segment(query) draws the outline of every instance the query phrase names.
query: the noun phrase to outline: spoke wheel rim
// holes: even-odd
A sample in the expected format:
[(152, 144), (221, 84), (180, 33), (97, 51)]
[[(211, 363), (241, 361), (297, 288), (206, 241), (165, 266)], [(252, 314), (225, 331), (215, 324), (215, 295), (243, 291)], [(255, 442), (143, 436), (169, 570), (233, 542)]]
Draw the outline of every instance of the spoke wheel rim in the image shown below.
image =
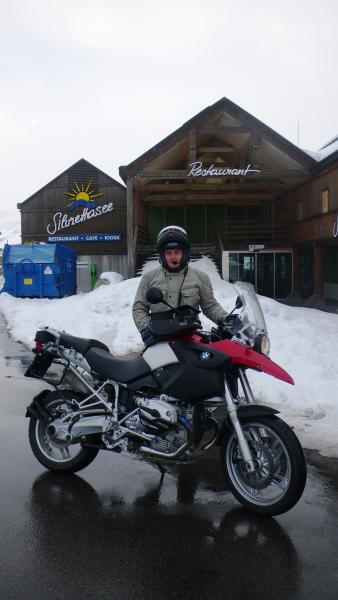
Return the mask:
[[(253, 453), (257, 469), (251, 476), (247, 473), (242, 459), (239, 459), (239, 449), (237, 439), (233, 433), (227, 445), (225, 458), (227, 471), (233, 485), (241, 496), (249, 502), (261, 506), (268, 506), (276, 504), (284, 497), (290, 487), (291, 479), (291, 464), (288, 451), (279, 435), (266, 425), (262, 426), (256, 423), (250, 423), (243, 426), (244, 433)], [(265, 452), (260, 445), (264, 446), (261, 436), (263, 429), (267, 437), (265, 444), (267, 444)]]

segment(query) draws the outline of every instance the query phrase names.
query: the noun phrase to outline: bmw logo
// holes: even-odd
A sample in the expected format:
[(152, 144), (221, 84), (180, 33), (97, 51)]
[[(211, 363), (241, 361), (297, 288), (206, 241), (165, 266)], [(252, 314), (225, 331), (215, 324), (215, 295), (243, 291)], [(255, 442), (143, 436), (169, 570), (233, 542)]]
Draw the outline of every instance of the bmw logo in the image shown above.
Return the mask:
[(210, 359), (211, 357), (211, 356), (209, 352), (202, 352), (200, 356), (201, 360), (206, 361)]

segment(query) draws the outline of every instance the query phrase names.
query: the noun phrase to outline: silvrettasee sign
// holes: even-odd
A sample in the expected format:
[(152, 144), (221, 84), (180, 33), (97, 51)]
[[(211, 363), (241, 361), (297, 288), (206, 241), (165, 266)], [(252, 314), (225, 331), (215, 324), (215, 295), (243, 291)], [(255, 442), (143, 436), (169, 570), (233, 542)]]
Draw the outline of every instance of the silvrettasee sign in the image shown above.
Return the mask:
[(72, 211), (84, 206), (82, 213), (69, 217), (67, 213), (59, 212), (55, 213), (52, 218), (52, 223), (47, 224), (47, 232), (51, 237), (61, 230), (84, 222), (100, 216), (113, 210), (113, 203), (111, 202), (98, 206), (95, 199), (103, 195), (103, 193), (94, 193), (94, 189), (92, 187), (92, 178), (87, 185), (83, 184), (83, 183), (79, 185), (75, 180), (72, 192), (64, 192), (70, 202), (66, 207), (67, 211)]
[(246, 168), (244, 169), (232, 167), (216, 167), (213, 163), (209, 166), (204, 166), (202, 162), (197, 161), (192, 163), (188, 165), (188, 172), (187, 177), (210, 177), (214, 176), (218, 177), (223, 176), (245, 176), (250, 173), (260, 173), (260, 169), (251, 169), (251, 164), (248, 164)]
[(68, 216), (68, 214), (60, 212), (55, 213), (52, 218), (52, 222), (47, 225), (47, 231), (49, 235), (53, 235), (59, 231), (75, 225), (79, 224), (97, 217), (110, 212), (113, 210), (113, 203), (112, 202), (100, 206), (96, 206), (93, 210), (86, 207), (83, 209), (82, 213), (78, 214), (75, 216)]

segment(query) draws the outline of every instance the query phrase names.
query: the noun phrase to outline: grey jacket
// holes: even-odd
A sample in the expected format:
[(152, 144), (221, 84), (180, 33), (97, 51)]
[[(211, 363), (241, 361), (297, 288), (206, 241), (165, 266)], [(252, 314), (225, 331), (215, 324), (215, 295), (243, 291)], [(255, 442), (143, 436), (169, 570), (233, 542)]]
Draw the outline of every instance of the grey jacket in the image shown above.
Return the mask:
[[(185, 275), (185, 270), (175, 273), (169, 272), (161, 266), (144, 274), (141, 279), (135, 298), (132, 311), (135, 324), (140, 332), (150, 321), (150, 311), (154, 313), (168, 310), (168, 307), (162, 303), (153, 305), (148, 303), (146, 296), (147, 291), (152, 287), (156, 287), (161, 289), (165, 300), (172, 306), (176, 308), (179, 304), (186, 304), (196, 308), (201, 308), (206, 317), (215, 323), (221, 320), (224, 320), (227, 314), (217, 301), (214, 296), (210, 280), (206, 274), (189, 266)], [(181, 302), (179, 301), (181, 293)]]

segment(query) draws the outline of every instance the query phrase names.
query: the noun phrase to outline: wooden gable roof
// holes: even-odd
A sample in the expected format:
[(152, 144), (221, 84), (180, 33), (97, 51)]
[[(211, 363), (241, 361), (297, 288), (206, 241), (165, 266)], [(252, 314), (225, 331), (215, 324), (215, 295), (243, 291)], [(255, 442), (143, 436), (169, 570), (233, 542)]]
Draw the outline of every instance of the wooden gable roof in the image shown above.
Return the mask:
[(290, 168), (297, 166), (306, 170), (315, 165), (316, 161), (308, 154), (237, 105), (226, 98), (222, 98), (214, 104), (206, 108), (185, 123), (183, 125), (129, 164), (118, 169), (121, 177), (125, 182), (128, 178), (143, 172), (156, 163), (163, 166), (167, 160), (173, 164), (174, 156), (182, 144), (189, 145), (189, 136), (193, 130), (199, 137), (200, 143), (200, 149), (206, 153), (210, 152), (217, 155), (218, 149), (221, 154), (235, 150), (236, 142), (239, 138), (243, 140), (259, 136), (276, 152), (290, 160)]
[(107, 174), (91, 163), (85, 159), (81, 158), (58, 175), (49, 182), (43, 186), (38, 190), (17, 206), (20, 208), (34, 198), (38, 194), (50, 186), (52, 186), (58, 179), (67, 174), (71, 171), (75, 169), (87, 168), (92, 169), (96, 171), (100, 174), (104, 176), (109, 182), (125, 191), (127, 189), (123, 185)]

